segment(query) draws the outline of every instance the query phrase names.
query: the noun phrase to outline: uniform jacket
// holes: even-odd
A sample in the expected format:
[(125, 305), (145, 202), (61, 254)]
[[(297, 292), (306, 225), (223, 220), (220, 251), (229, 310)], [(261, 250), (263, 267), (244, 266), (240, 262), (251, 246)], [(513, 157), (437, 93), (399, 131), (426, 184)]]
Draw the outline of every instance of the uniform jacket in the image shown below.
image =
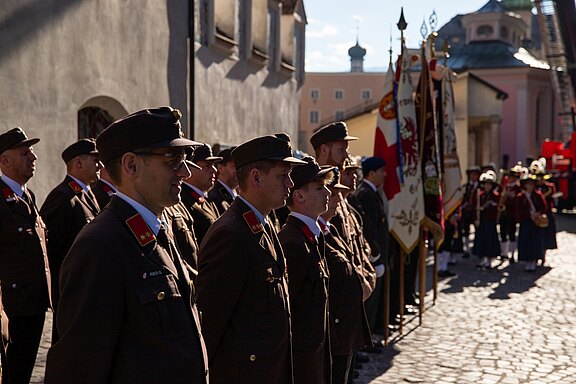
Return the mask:
[(52, 280), (52, 287), (54, 306), (57, 307), (59, 296), (58, 278), (61, 264), (77, 235), (84, 226), (95, 218), (99, 211), (89, 200), (90, 199), (77, 182), (73, 180), (70, 176), (66, 176), (63, 182), (57, 186), (50, 192), (40, 210), (40, 214), (45, 222), (48, 229), (48, 255), (51, 271), (54, 277)]
[(221, 181), (216, 181), (214, 186), (208, 193), (208, 199), (214, 204), (217, 209), (219, 215), (221, 215), (227, 210), (234, 200), (234, 196), (232, 196), (222, 183)]
[(110, 186), (101, 180), (97, 180), (96, 182), (92, 184), (91, 189), (96, 198), (98, 205), (102, 209), (107, 205), (110, 200), (111, 196), (113, 196), (115, 192)]
[(463, 186), (464, 192), (462, 203), (463, 214), (470, 213), (471, 215), (474, 208), (474, 200), (479, 186), (479, 182), (473, 182), (469, 181)]
[(356, 197), (355, 201), (359, 204), (355, 208), (359, 211), (362, 217), (364, 227), (363, 229), (364, 235), (372, 251), (372, 256), (375, 257), (380, 254), (382, 256), (373, 264), (376, 265), (383, 263), (387, 256), (389, 229), (383, 203), (378, 193), (372, 189), (370, 185), (363, 181), (359, 186), (356, 192)]
[(200, 332), (199, 316), (191, 292), (189, 277), (178, 254), (159, 245), (153, 233), (139, 214), (127, 203), (115, 195), (99, 216), (82, 230), (62, 265), (60, 280), (61, 298), (56, 317), (60, 339), (50, 349), (47, 356), (46, 383), (78, 383), (88, 381), (92, 383), (205, 383), (207, 378), (206, 352)]
[(541, 192), (546, 201), (547, 205), (547, 212), (551, 212), (554, 207), (554, 198), (552, 197), (556, 192), (556, 187), (554, 183), (546, 181), (542, 181), (544, 182), (540, 185), (536, 185), (536, 189)]
[(196, 191), (184, 183), (182, 186), (181, 199), (193, 218), (194, 226), (194, 231), (198, 242), (200, 243), (211, 225), (218, 219), (219, 215), (217, 208), (207, 199), (203, 196), (199, 195)]
[(360, 277), (351, 262), (352, 257), (349, 253), (353, 252), (345, 243), (334, 226), (329, 226), (330, 230), (324, 230), (326, 249), (326, 258), (330, 275), (329, 292), (331, 346), (333, 355), (346, 355), (371, 344), (371, 335), (364, 307)]
[[(474, 216), (475, 220), (483, 220), (494, 221), (497, 219), (498, 209), (498, 205), (500, 201), (500, 194), (493, 190), (489, 192), (483, 190), (479, 193), (479, 197), (475, 198), (473, 199), (474, 207)], [(478, 211), (478, 207), (480, 207), (479, 213)], [(479, 203), (477, 200), (479, 198)]]
[(50, 305), (50, 283), (51, 277), (46, 247), (46, 227), (36, 209), (34, 195), (29, 191), (33, 202), (31, 206), (24, 200), (19, 197), (0, 179), (0, 279), (3, 296), (3, 302), (7, 316), (25, 316), (43, 314)]
[(317, 241), (310, 229), (304, 222), (293, 216), (288, 216), (286, 223), (278, 235), (286, 259), (291, 315), (292, 340), (294, 359), (298, 363), (294, 365), (295, 383), (330, 383), (330, 378), (325, 375), (331, 371), (330, 356), (328, 306), (328, 286), (329, 276), (328, 269), (324, 255), (324, 240)]
[[(521, 222), (525, 220), (531, 220), (531, 214), (532, 206), (530, 203), (526, 194), (523, 192), (516, 195), (516, 218), (517, 222)], [(545, 199), (540, 191), (535, 190), (529, 195), (536, 212), (543, 213), (547, 213), (547, 205)]]
[(197, 256), (198, 250), (198, 245), (193, 226), (193, 220), (190, 214), (183, 204), (181, 202), (165, 209), (165, 213), (171, 226), (176, 245), (182, 258), (189, 267), (189, 271), (193, 279), (196, 279), (198, 268)]
[(283, 384), (292, 382), (290, 326), (288, 292), (283, 251), (273, 228), (265, 230), (253, 211), (238, 197), (230, 207), (209, 230), (199, 248), (199, 273), (196, 286), (199, 307), (203, 314), (204, 334), (208, 350), (212, 383), (248, 383), (252, 384), (265, 383)]

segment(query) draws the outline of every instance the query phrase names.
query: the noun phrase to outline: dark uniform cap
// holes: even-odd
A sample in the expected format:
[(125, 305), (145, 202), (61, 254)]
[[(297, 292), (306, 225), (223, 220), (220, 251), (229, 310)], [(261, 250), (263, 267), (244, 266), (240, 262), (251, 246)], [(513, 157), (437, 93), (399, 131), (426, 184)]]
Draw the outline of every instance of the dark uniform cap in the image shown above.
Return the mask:
[(99, 153), (96, 148), (96, 141), (93, 139), (81, 139), (74, 143), (69, 146), (62, 152), (61, 156), (65, 163), (67, 163), (74, 158), (80, 155), (89, 154), (97, 154)]
[(180, 123), (181, 114), (178, 109), (174, 109), (168, 106), (152, 108), (138, 111), (116, 121), (103, 131), (97, 138), (97, 146), (100, 153), (101, 159), (105, 164), (111, 160), (128, 152), (144, 147), (151, 148), (183, 147), (200, 145), (200, 143), (184, 138)]
[(292, 156), (292, 152), (290, 142), (279, 138), (273, 135), (268, 135), (255, 138), (242, 144), (233, 150), (231, 155), (237, 170), (248, 164), (261, 160), (273, 160), (282, 161), (293, 164), (306, 164), (306, 163)]
[(334, 176), (332, 180), (329, 184), (328, 187), (332, 189), (346, 190), (350, 190), (350, 188), (340, 183), (340, 173), (337, 167), (323, 166), (322, 165), (322, 169), (333, 168)]
[(466, 173), (477, 172), (477, 173), (481, 173), (481, 168), (479, 166), (475, 165), (476, 166), (472, 166), (467, 169), (466, 168)]
[(212, 149), (210, 145), (206, 144), (202, 144), (201, 146), (195, 148), (192, 154), (191, 161), (194, 162), (202, 161), (215, 162), (221, 161), (224, 157), (217, 156), (213, 156)]
[(224, 149), (220, 151), (217, 155), (217, 156), (222, 157), (222, 159), (221, 163), (226, 163), (233, 160), (231, 155), (232, 151), (237, 147), (235, 146), (233, 147)]
[(30, 146), (34, 145), (40, 141), (40, 138), (35, 138), (29, 139), (26, 135), (22, 128), (18, 127), (10, 130), (0, 135), (0, 154), (7, 150), (22, 146)]
[(322, 145), (334, 141), (345, 141), (358, 140), (358, 138), (353, 136), (349, 136), (347, 127), (345, 122), (335, 122), (325, 126), (316, 131), (310, 138), (310, 141), (314, 149), (316, 149)]
[(307, 156), (302, 159), (306, 164), (297, 165), (291, 170), (290, 176), (294, 184), (293, 190), (299, 189), (310, 182), (324, 178), (330, 172), (334, 173), (336, 167), (331, 167), (321, 168), (314, 158), (310, 156)]
[(385, 160), (379, 157), (368, 157), (361, 162), (362, 170), (363, 173), (366, 174), (370, 171), (375, 171), (381, 168), (385, 167), (386, 163)]
[(350, 157), (347, 157), (343, 162), (342, 166), (342, 170), (356, 170), (360, 168), (356, 160)]

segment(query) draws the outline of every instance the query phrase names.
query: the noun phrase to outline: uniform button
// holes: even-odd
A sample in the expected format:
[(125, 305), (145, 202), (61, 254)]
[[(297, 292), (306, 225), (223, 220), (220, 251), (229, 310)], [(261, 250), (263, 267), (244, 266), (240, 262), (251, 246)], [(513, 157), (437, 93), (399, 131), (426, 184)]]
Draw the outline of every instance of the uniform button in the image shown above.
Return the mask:
[(23, 228), (21, 227), (19, 227), (18, 230), (18, 232), (23, 232)]
[(162, 290), (162, 292), (159, 292), (157, 296), (157, 299), (160, 301), (164, 299), (165, 298), (165, 294)]
[(336, 325), (337, 324), (338, 324), (340, 320), (337, 318), (335, 320)]
[(13, 289), (17, 288), (17, 284), (15, 282), (13, 285), (12, 283), (12, 288), (15, 288)]
[(252, 361), (252, 362), (256, 360), (256, 356), (253, 354), (251, 355), (250, 356), (250, 361)]

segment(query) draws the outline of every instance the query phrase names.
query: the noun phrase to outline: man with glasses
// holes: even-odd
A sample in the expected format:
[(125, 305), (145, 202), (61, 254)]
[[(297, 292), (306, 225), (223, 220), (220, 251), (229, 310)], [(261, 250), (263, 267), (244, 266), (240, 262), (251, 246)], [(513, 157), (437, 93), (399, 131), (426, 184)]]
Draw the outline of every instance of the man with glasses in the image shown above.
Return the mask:
[(188, 273), (164, 216), (164, 209), (179, 202), (182, 183), (190, 174), (185, 158), (185, 148), (199, 144), (184, 138), (180, 126), (181, 112), (167, 106), (138, 111), (111, 124), (96, 140), (101, 157), (118, 191), (99, 215), (81, 231), (62, 264), (60, 277), (61, 297), (56, 319), (60, 339), (48, 352), (45, 383), (112, 382), (141, 383), (146, 382), (208, 383), (207, 361), (196, 307)]
[[(77, 235), (84, 226), (95, 218), (101, 210), (90, 188), (90, 184), (99, 178), (100, 162), (95, 140), (91, 139), (82, 139), (69, 146), (63, 151), (61, 156), (66, 165), (67, 174), (63, 181), (50, 192), (40, 210), (41, 215), (47, 226), (49, 232), (48, 253), (52, 275), (52, 297), (53, 307), (56, 312), (59, 298), (59, 290), (58, 279), (61, 264)], [(55, 328), (53, 328), (52, 339), (53, 343), (59, 338)]]
[(32, 147), (41, 140), (37, 138), (29, 139), (21, 128), (15, 128), (0, 134), (0, 193), (0, 279), (5, 311), (9, 319), (9, 332), (11, 339), (6, 352), (6, 365), (2, 366), (3, 383), (29, 383), (35, 362), (45, 320), (45, 314), (50, 305), (50, 273), (46, 249), (46, 237), (45, 226), (37, 210), (34, 194), (27, 188), (26, 183), (34, 176), (37, 157)]

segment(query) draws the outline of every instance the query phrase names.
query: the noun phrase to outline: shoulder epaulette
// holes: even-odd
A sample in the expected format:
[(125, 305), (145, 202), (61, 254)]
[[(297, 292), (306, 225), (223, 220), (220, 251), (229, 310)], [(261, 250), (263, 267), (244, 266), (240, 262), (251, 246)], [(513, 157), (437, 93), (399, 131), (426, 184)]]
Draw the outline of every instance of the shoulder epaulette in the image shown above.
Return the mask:
[(146, 223), (143, 218), (140, 214), (136, 214), (125, 221), (127, 225), (142, 247), (157, 239)]
[(193, 198), (199, 202), (201, 203), (205, 201), (205, 200), (204, 196), (201, 195), (194, 190), (192, 189), (190, 192)]
[(263, 231), (264, 229), (261, 222), (260, 221), (257, 217), (255, 212), (251, 210), (250, 210), (243, 214), (244, 218), (253, 233), (255, 234)]
[(68, 183), (68, 185), (72, 190), (75, 193), (81, 193), (83, 189), (82, 188), (77, 182), (73, 180)]

